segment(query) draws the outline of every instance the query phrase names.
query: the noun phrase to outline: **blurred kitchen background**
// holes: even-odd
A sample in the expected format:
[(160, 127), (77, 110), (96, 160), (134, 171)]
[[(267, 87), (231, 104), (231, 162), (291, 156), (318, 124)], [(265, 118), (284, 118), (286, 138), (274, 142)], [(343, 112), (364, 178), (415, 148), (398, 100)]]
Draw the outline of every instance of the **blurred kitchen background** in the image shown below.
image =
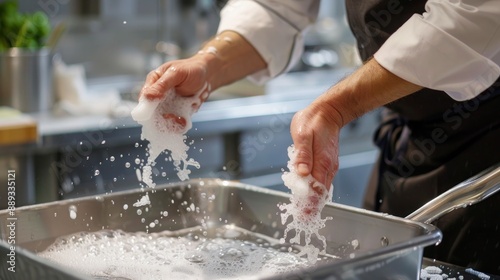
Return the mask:
[[(62, 32), (50, 55), (50, 68), (54, 73), (48, 97), (49, 104), (41, 107), (37, 104), (25, 105), (39, 101), (35, 98), (14, 96), (23, 100), (14, 102), (10, 92), (0, 92), (3, 112), (0, 116), (0, 174), (2, 185), (7, 181), (7, 170), (16, 170), (16, 200), (17, 206), (112, 192), (142, 187), (135, 172), (141, 166), (135, 163), (146, 158), (145, 149), (148, 143), (140, 139), (140, 127), (128, 116), (147, 73), (168, 60), (187, 57), (196, 52), (203, 43), (215, 34), (219, 19), (219, 13), (226, 1), (214, 0), (38, 0), (19, 0), (19, 7), (22, 12), (43, 11), (48, 17), (53, 29)], [(188, 132), (189, 156), (200, 162), (202, 168), (192, 170), (191, 178), (209, 177), (236, 180), (255, 185), (286, 191), (280, 178), (288, 159), (286, 149), (291, 143), (289, 124), (294, 113), (306, 106), (316, 97), (359, 65), (354, 41), (346, 21), (343, 1), (322, 1), (318, 22), (306, 33), (306, 45), (302, 60), (291, 72), (261, 86), (243, 80), (214, 92), (193, 119), (193, 128)], [(360, 207), (364, 190), (376, 153), (371, 138), (379, 120), (379, 111), (374, 111), (351, 123), (342, 130), (340, 149), (340, 170), (334, 181), (334, 202)], [(158, 157), (154, 172), (154, 181), (159, 184), (179, 181), (167, 154)], [(6, 193), (0, 193), (0, 209), (6, 207)], [(26, 128), (20, 137), (12, 137), (13, 133), (19, 133), (20, 127)], [(29, 80), (30, 72), (15, 79)], [(19, 114), (5, 107), (10, 107), (23, 113)]]

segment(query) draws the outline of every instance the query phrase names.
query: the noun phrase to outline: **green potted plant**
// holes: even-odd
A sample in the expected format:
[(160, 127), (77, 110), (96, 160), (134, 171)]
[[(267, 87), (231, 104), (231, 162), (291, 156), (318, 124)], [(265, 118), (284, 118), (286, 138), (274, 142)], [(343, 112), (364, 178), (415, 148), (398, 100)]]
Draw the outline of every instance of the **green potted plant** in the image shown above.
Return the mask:
[(41, 49), (45, 46), (45, 42), (51, 30), (50, 22), (45, 13), (38, 11), (31, 14), (19, 12), (17, 1), (6, 1), (0, 4), (0, 52), (4, 52), (11, 48), (23, 48), (33, 50)]
[(0, 106), (9, 106), (24, 112), (34, 112), (47, 111), (53, 104), (52, 83), (51, 51), (46, 46), (46, 42), (51, 30), (50, 20), (41, 10), (33, 13), (21, 13), (18, 8), (18, 3), (14, 0), (8, 0), (0, 3)]

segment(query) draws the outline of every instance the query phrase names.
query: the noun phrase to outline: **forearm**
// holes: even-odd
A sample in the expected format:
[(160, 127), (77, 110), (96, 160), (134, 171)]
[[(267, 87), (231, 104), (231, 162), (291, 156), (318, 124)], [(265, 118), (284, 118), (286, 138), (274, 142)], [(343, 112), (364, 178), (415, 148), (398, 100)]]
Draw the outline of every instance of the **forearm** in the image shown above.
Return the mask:
[(338, 169), (338, 150), (340, 129), (346, 124), (369, 111), (410, 94), (420, 89), (421, 87), (406, 81), (393, 74), (382, 67), (374, 60), (370, 60), (355, 72), (332, 87), (319, 97), (309, 106), (295, 114), (291, 124), (291, 133), (295, 147), (296, 159), (296, 169), (299, 175), (306, 176), (310, 174), (321, 183), (328, 187)]
[(332, 87), (326, 92), (313, 102), (313, 106), (323, 107), (330, 114), (329, 118), (337, 123), (338, 127), (342, 127), (349, 122), (374, 109), (420, 90), (422, 87), (409, 82), (393, 74), (381, 66), (376, 60), (372, 59), (365, 64), (352, 74)]
[(252, 45), (236, 32), (228, 31), (224, 31), (204, 45), (202, 49), (194, 57), (200, 59), (206, 64), (207, 74), (207, 79), (212, 90), (239, 80), (249, 75), (264, 69), (268, 66)]

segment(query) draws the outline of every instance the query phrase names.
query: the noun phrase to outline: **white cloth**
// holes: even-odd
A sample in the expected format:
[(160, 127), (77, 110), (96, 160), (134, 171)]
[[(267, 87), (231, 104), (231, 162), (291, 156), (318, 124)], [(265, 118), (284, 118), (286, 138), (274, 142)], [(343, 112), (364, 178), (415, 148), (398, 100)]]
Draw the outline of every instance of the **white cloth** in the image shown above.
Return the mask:
[[(416, 14), (391, 36), (374, 56), (381, 65), (396, 75), (411, 82), (428, 88), (445, 91), (455, 100), (466, 100), (474, 97), (492, 85), (500, 75), (500, 0), (429, 0), (426, 4), (426, 12), (421, 15)], [(268, 69), (255, 74), (250, 78), (256, 81), (263, 82), (289, 70), (300, 57), (302, 51), (303, 39), (302, 34), (316, 18), (320, 0), (270, 0), (266, 1), (254, 0), (230, 0), (222, 12), (218, 31), (231, 30), (238, 32), (254, 46), (268, 64)]]
[(118, 90), (113, 88), (102, 90), (92, 90), (88, 88), (84, 66), (79, 64), (73, 65), (66, 65), (61, 59), (54, 59), (54, 89), (57, 99), (54, 110), (55, 114), (88, 115), (108, 115), (114, 117), (122, 117), (129, 116), (132, 109), (138, 103), (129, 101), (122, 100)]

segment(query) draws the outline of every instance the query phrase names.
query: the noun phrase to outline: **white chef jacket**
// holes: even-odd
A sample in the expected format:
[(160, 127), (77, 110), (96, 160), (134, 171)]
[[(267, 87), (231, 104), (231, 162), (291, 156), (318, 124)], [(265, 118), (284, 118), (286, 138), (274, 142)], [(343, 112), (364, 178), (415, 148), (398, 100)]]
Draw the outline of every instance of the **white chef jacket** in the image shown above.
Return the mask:
[[(396, 75), (415, 84), (428, 88), (444, 91), (455, 100), (463, 101), (474, 97), (492, 85), (500, 75), (500, 0), (428, 0), (425, 7), (426, 12), (421, 15), (416, 13), (388, 39), (374, 55), (375, 60), (385, 68)], [(221, 12), (221, 19), (218, 31), (232, 30), (238, 33), (251, 43), (267, 63), (267, 69), (248, 77), (257, 82), (262, 83), (290, 69), (299, 59), (303, 50), (303, 35), (307, 28), (317, 19), (320, 0), (230, 0)]]

